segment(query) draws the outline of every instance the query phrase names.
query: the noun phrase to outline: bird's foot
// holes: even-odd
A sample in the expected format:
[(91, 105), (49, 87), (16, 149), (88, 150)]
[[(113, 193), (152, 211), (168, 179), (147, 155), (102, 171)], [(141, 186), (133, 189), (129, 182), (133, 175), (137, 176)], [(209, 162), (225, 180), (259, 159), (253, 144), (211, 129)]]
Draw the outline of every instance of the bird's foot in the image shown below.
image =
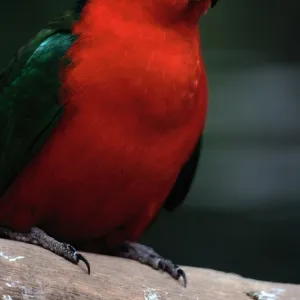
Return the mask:
[(145, 264), (157, 270), (161, 270), (169, 274), (173, 278), (177, 280), (181, 277), (183, 278), (184, 288), (187, 284), (187, 278), (185, 272), (178, 266), (172, 263), (172, 261), (166, 259), (161, 256), (157, 253), (151, 248), (141, 244), (127, 241), (118, 249), (116, 253), (118, 256), (131, 259), (138, 261), (143, 264)]
[(87, 260), (82, 254), (78, 253), (74, 247), (66, 243), (59, 242), (45, 233), (45, 232), (40, 229), (36, 227), (32, 227), (28, 233), (18, 233), (4, 227), (0, 227), (0, 235), (12, 240), (19, 241), (36, 245), (40, 246), (66, 259), (75, 264), (78, 264), (80, 260), (85, 264), (87, 268), (88, 274), (90, 274), (90, 266)]

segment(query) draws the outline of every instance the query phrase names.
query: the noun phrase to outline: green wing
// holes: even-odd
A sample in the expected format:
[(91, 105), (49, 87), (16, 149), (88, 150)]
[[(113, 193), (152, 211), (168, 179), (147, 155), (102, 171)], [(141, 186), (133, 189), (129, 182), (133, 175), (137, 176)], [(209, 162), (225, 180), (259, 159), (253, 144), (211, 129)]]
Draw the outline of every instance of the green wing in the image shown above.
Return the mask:
[(60, 87), (60, 79), (59, 77), (60, 69), (65, 61), (65, 54), (74, 41), (75, 37), (71, 33), (71, 23), (65, 20), (70, 20), (70, 15), (66, 15), (55, 22), (50, 23), (50, 29), (43, 30), (32, 40), (26, 45), (20, 49), (9, 66), (0, 76), (0, 196), (1, 196), (27, 164), (41, 149), (59, 120), (63, 113), (63, 106), (59, 101), (58, 95)]

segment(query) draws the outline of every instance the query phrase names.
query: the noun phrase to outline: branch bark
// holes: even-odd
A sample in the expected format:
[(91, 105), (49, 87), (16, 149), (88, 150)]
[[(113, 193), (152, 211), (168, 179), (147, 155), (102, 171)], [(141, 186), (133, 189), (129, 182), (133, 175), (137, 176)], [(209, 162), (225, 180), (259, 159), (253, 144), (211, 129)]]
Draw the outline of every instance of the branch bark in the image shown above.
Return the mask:
[(76, 266), (48, 251), (36, 246), (0, 239), (0, 300), (42, 300), (46, 299), (55, 300), (99, 300), (221, 300), (250, 300), (246, 293), (253, 290), (260, 292), (255, 299), (264, 300), (295, 300), (300, 299), (300, 286), (296, 285), (264, 282), (243, 278), (237, 275), (199, 268), (184, 267), (188, 277), (188, 287), (185, 289), (180, 282), (177, 282), (167, 275), (151, 269), (134, 261), (88, 253), (85, 254), (91, 265), (91, 275), (87, 275), (86, 271), (83, 265)]

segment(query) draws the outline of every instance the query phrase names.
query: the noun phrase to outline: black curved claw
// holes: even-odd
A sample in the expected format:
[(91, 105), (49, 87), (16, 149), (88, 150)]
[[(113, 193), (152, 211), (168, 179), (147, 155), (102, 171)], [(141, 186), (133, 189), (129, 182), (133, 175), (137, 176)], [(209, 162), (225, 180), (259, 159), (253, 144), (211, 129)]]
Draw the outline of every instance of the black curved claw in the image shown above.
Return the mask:
[(68, 251), (66, 256), (63, 256), (67, 259), (76, 264), (78, 264), (80, 260), (86, 265), (88, 274), (90, 274), (90, 265), (87, 259), (81, 254), (77, 252), (75, 248), (71, 245), (66, 243), (64, 243), (64, 245)]
[(177, 273), (178, 275), (178, 280), (181, 276), (183, 279), (184, 286), (186, 289), (187, 285), (187, 277), (185, 273), (182, 269), (178, 269)]
[(178, 280), (182, 277), (184, 286), (186, 289), (187, 285), (187, 277), (184, 271), (178, 266), (173, 264), (170, 260), (162, 259), (160, 258), (158, 261), (158, 266), (152, 265), (155, 269), (160, 269), (168, 273), (175, 279)]
[(82, 254), (78, 253), (77, 252), (77, 257), (78, 263), (80, 259), (85, 265), (86, 265), (88, 274), (90, 275), (90, 265), (88, 261)]

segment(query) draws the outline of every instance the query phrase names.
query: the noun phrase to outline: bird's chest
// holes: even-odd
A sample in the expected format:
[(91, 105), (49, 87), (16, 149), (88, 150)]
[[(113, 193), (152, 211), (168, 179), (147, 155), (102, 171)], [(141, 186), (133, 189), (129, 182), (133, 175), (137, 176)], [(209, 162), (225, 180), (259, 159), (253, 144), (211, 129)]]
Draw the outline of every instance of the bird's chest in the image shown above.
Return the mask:
[[(96, 41), (90, 42), (84, 39), (84, 48), (75, 45), (69, 54), (74, 65), (65, 73), (64, 82), (67, 97), (66, 114), (70, 115), (71, 120), (68, 124), (77, 144), (73, 146), (79, 155), (86, 153), (85, 158), (79, 158), (82, 162), (86, 159), (85, 165), (91, 165), (90, 169), (101, 173), (103, 169), (107, 170), (105, 174), (115, 178), (123, 178), (134, 176), (138, 178), (160, 178), (173, 176), (183, 164), (203, 129), (206, 112), (207, 93), (206, 78), (202, 61), (198, 52), (198, 45), (191, 43), (175, 43), (162, 38), (157, 40), (153, 39), (146, 39), (133, 42), (127, 38), (115, 44), (110, 40), (100, 46)], [(96, 167), (100, 165), (97, 161), (101, 161), (101, 169)], [(167, 170), (171, 170), (169, 175)]]
[(162, 124), (166, 126), (183, 126), (196, 115), (199, 102), (204, 100), (198, 93), (206, 93), (206, 79), (202, 60), (199, 54), (199, 44), (195, 41), (176, 41), (176, 37), (169, 34), (145, 32), (137, 32), (132, 38), (128, 36), (119, 36), (115, 39), (110, 36), (105, 40), (81, 39), (85, 47), (74, 46), (70, 52), (71, 59), (75, 66), (68, 70), (68, 75), (66, 80), (68, 88), (73, 96), (72, 101), (76, 106), (91, 106), (102, 114), (110, 111), (115, 115), (132, 113), (135, 117), (151, 123)]

